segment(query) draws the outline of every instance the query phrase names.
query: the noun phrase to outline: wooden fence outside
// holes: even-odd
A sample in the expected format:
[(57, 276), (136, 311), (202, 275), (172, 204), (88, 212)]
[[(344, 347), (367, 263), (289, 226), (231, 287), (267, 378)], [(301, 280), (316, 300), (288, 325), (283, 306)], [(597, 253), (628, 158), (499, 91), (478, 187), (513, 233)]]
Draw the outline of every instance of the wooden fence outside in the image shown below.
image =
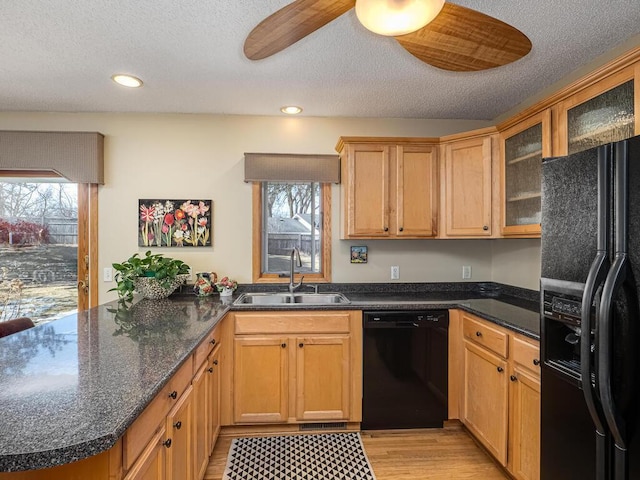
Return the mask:
[[(4, 219), (12, 223), (20, 220), (46, 226), (49, 232), (49, 244), (60, 245), (77, 245), (78, 239), (78, 222), (77, 218), (56, 217), (50, 217), (46, 218), (6, 218)], [(38, 238), (26, 240), (26, 244), (36, 244), (40, 243)]]
[[(293, 248), (298, 248), (301, 253), (305, 253), (311, 256), (312, 250), (312, 244), (313, 240), (310, 234), (276, 234), (270, 233), (268, 236), (268, 252), (272, 255), (289, 255)], [(316, 236), (315, 241), (315, 252), (320, 252), (320, 240)]]

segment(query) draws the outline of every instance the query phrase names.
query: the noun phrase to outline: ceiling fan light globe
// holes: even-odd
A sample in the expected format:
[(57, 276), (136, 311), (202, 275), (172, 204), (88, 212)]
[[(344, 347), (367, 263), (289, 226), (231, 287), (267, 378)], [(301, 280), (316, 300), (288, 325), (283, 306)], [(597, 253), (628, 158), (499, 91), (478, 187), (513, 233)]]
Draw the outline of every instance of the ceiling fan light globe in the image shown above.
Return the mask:
[(419, 30), (432, 21), (440, 13), (446, 0), (357, 0), (355, 10), (358, 19), (363, 26), (374, 33), (387, 36), (401, 36)]

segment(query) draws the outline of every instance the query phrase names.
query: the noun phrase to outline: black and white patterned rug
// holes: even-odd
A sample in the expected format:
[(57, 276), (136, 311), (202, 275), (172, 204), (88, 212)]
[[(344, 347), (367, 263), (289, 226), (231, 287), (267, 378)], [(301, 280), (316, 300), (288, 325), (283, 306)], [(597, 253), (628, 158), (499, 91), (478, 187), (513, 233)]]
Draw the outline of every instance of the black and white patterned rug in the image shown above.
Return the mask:
[(314, 480), (318, 479), (361, 480), (376, 480), (364, 449), (358, 432), (348, 433), (308, 434), (302, 435), (238, 438), (233, 440), (228, 457), (223, 480)]

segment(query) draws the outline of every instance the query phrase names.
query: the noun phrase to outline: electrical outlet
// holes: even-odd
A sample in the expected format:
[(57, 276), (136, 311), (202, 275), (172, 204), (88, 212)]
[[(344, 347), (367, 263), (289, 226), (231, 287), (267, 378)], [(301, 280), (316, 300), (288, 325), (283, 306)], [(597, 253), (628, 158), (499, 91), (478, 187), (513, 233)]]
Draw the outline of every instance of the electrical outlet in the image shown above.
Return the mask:
[(396, 280), (399, 279), (399, 266), (391, 266), (391, 278), (392, 280)]
[(472, 277), (471, 270), (471, 266), (462, 266), (462, 278), (465, 279), (471, 279)]
[(103, 281), (106, 282), (110, 282), (113, 280), (112, 269), (111, 267), (105, 267), (103, 270)]

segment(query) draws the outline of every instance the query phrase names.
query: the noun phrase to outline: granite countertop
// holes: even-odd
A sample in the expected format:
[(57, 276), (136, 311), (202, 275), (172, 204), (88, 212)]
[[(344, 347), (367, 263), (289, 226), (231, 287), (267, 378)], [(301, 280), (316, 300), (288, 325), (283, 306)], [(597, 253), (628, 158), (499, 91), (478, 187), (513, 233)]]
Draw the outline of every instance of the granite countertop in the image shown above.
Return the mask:
[[(312, 305), (308, 304), (286, 305), (287, 310), (323, 309), (394, 310), (446, 309), (457, 308), (470, 312), (512, 330), (539, 341), (539, 292), (489, 282), (475, 283), (467, 283), (355, 284), (319, 284), (319, 292), (341, 292), (350, 300), (349, 304)], [(241, 293), (250, 291), (255, 292), (283, 291), (283, 284), (264, 284), (247, 286), (236, 293), (235, 298)], [(233, 305), (232, 309), (237, 311), (274, 310), (283, 310), (282, 305), (247, 304), (245, 305)]]
[[(126, 310), (118, 309), (118, 302), (113, 302), (0, 339), (0, 404), (3, 412), (0, 428), (0, 471), (15, 471), (44, 468), (72, 462), (107, 450), (116, 442), (199, 344), (229, 310), (280, 310), (263, 305), (237, 306), (221, 303), (218, 296), (199, 299), (191, 295), (177, 295), (165, 300), (139, 300)], [(347, 309), (370, 310), (460, 308), (533, 338), (539, 338), (539, 321), (537, 292), (490, 283), (442, 284), (396, 284), (391, 287), (380, 284), (338, 284), (320, 285), (320, 291), (341, 291), (351, 300), (351, 304), (330, 306), (302, 305), (285, 309)], [(283, 290), (281, 285), (245, 285), (253, 291)]]
[(525, 302), (521, 299), (503, 295), (494, 298), (471, 295), (467, 292), (451, 292), (445, 295), (441, 294), (407, 294), (403, 295), (374, 293), (368, 294), (349, 294), (348, 297), (351, 301), (351, 307), (366, 310), (379, 310), (408, 309), (412, 310), (429, 309), (445, 309), (458, 308), (470, 312), (495, 323), (534, 339), (539, 340), (539, 309), (537, 303)]
[(0, 471), (14, 471), (43, 468), (68, 463), (105, 451), (114, 444), (229, 309), (212, 298), (200, 300), (192, 296), (158, 301), (141, 300), (128, 309), (118, 311), (116, 301), (0, 339), (0, 403), (2, 414), (0, 429)]

